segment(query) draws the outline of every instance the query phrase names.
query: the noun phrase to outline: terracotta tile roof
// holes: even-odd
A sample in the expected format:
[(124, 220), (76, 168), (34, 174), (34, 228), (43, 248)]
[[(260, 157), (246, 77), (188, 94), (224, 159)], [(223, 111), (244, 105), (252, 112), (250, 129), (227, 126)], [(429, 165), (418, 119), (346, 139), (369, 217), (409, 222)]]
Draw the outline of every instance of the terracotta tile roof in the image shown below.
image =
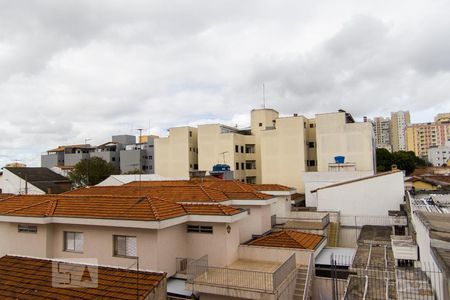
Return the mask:
[(216, 204), (218, 205), (198, 204), (183, 204), (183, 207), (188, 214), (195, 215), (226, 215), (226, 216), (238, 214), (239, 213), (243, 211), (232, 206)]
[(251, 187), (255, 189), (257, 191), (290, 191), (295, 189), (293, 188), (278, 184), (252, 184)]
[[(138, 271), (139, 280), (138, 291), (136, 281), (137, 275), (136, 271), (102, 266), (98, 266), (98, 287), (94, 288), (60, 288), (52, 286), (52, 260), (13, 256), (5, 256), (0, 259), (0, 299), (31, 299), (35, 300), (46, 299), (117, 299), (121, 300), (136, 299), (146, 299), (151, 292), (165, 279), (166, 274), (146, 271)], [(73, 272), (84, 270), (83, 266), (73, 264)]]
[(110, 195), (133, 196), (137, 196), (142, 195), (164, 199), (164, 200), (174, 202), (220, 202), (229, 201), (230, 199), (226, 194), (218, 190), (197, 185), (185, 185), (175, 185), (171, 186), (167, 185), (157, 186), (159, 185), (140, 186), (131, 186), (127, 185), (119, 186), (102, 186), (78, 189), (65, 193), (65, 195)]
[(3, 199), (4, 199), (14, 196), (13, 194), (8, 194), (4, 193), (6, 194), (0, 193), (0, 200)]
[(179, 202), (222, 202), (234, 199), (243, 200), (263, 200), (272, 199), (273, 196), (261, 193), (253, 190), (246, 185), (235, 184), (235, 181), (228, 181), (228, 183), (212, 184), (217, 182), (210, 182), (199, 184), (194, 184), (189, 181), (148, 181), (146, 182), (141, 182), (139, 188), (139, 182), (135, 182), (120, 186), (99, 186), (79, 189), (68, 192), (64, 194), (79, 195), (117, 195), (130, 196), (145, 195), (153, 197), (157, 197), (168, 201)]
[(289, 230), (282, 230), (284, 231), (274, 232), (256, 239), (249, 242), (248, 245), (271, 247), (291, 248), (304, 249), (314, 250), (320, 244), (324, 237), (320, 235), (305, 233), (297, 231)]
[(92, 218), (122, 220), (157, 221), (183, 216), (190, 214), (213, 215), (234, 215), (243, 211), (232, 207), (228, 209), (215, 204), (203, 205), (202, 204), (190, 205), (186, 209), (184, 204), (177, 203), (147, 196), (138, 197), (114, 196), (54, 195), (21, 195), (5, 199), (0, 202), (0, 215), (11, 216), (40, 217), (61, 217), (84, 218)]

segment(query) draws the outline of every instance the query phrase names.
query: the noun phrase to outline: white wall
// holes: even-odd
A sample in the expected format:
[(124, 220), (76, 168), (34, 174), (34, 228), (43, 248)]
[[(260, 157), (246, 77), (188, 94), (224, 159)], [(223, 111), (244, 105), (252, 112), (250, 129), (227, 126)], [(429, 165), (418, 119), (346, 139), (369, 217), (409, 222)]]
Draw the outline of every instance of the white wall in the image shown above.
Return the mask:
[(0, 188), (2, 191), (2, 193), (23, 194), (44, 194), (46, 193), (29, 183), (26, 185), (24, 180), (12, 173), (6, 169), (3, 169), (3, 173), (0, 177)]
[(249, 209), (250, 211), (250, 215), (239, 222), (240, 232), (240, 242), (242, 243), (251, 239), (252, 235), (260, 235), (270, 230), (271, 228), (271, 205), (259, 206), (241, 206), (234, 205), (238, 208)]
[(343, 223), (352, 216), (371, 216), (375, 217), (384, 216), (388, 217), (388, 210), (398, 210), (401, 203), (403, 203), (404, 191), (404, 180), (402, 172), (395, 172), (382, 175), (332, 187), (317, 190), (318, 207), (316, 208), (320, 211), (332, 210), (333, 211), (340, 211), (341, 217), (341, 225), (353, 225)]
[(373, 175), (373, 171), (349, 171), (347, 172), (308, 172), (303, 174), (303, 179), (305, 186), (305, 199), (307, 207), (317, 207), (317, 193), (311, 193), (311, 191), (324, 186), (331, 185), (336, 183), (355, 179), (369, 176)]

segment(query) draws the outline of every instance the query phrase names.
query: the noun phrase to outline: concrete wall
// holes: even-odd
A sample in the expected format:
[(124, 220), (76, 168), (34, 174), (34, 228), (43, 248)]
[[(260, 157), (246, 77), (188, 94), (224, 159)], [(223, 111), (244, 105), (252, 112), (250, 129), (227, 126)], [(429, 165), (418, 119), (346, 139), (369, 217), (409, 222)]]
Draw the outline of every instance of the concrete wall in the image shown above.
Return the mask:
[(239, 245), (239, 259), (246, 260), (268, 261), (277, 262), (281, 263), (286, 261), (294, 253), (296, 257), (296, 265), (308, 265), (311, 254), (315, 251), (308, 250), (292, 249), (269, 247), (251, 246), (247, 245)]
[(98, 157), (104, 160), (109, 163), (113, 164), (118, 172), (120, 169), (120, 152), (118, 151), (104, 151), (102, 152), (91, 152), (90, 155), (91, 159), (93, 157)]
[(3, 173), (0, 177), (0, 189), (3, 193), (22, 194), (26, 194), (39, 195), (46, 193), (38, 188), (22, 179), (6, 169), (3, 169)]
[(249, 216), (240, 221), (239, 220), (240, 234), (240, 242), (242, 243), (251, 239), (253, 235), (260, 235), (270, 230), (271, 228), (271, 208), (270, 204), (265, 206), (234, 206), (236, 207), (250, 210)]
[(212, 266), (225, 266), (236, 260), (237, 256), (237, 251), (239, 244), (239, 227), (235, 224), (230, 224), (231, 230), (229, 234), (227, 233), (226, 228), (227, 224), (213, 223), (203, 223), (200, 225), (208, 225), (213, 226), (213, 234), (203, 233), (187, 233), (187, 242), (185, 246), (187, 249), (187, 256), (190, 258), (199, 258), (205, 255), (208, 255), (208, 264)]
[(45, 154), (41, 155), (41, 167), (45, 167), (50, 168), (57, 166), (64, 165), (64, 153), (62, 152), (58, 152), (54, 154)]
[(198, 148), (197, 129), (192, 127), (178, 127), (169, 129), (169, 136), (165, 138), (160, 138), (155, 140), (155, 173), (165, 177), (180, 178), (189, 178), (189, 172), (194, 170), (194, 166), (198, 164), (198, 154), (197, 152)]
[(341, 217), (341, 225), (345, 225), (345, 217), (360, 216), (388, 216), (388, 210), (398, 210), (401, 203), (403, 203), (404, 191), (404, 180), (402, 172), (395, 172), (384, 175), (373, 177), (367, 179), (318, 190), (317, 193), (318, 204), (317, 209), (321, 211), (331, 210), (332, 211), (340, 211)]
[(307, 207), (317, 207), (317, 193), (311, 193), (311, 191), (324, 186), (331, 185), (336, 183), (355, 179), (369, 176), (373, 175), (373, 171), (350, 171), (348, 172), (308, 172), (303, 174), (303, 178), (305, 189), (305, 199)]
[(367, 122), (357, 123), (346, 123), (345, 117), (345, 113), (329, 113), (325, 114), (320, 114), (316, 115), (317, 161), (318, 159), (318, 172), (328, 171), (328, 163), (335, 163), (334, 156), (345, 156), (347, 162), (356, 163), (356, 171), (375, 171), (374, 156), (375, 150), (373, 129), (371, 123)]
[(65, 154), (64, 155), (64, 165), (67, 166), (74, 166), (83, 159), (87, 159), (90, 157), (90, 153), (67, 153)]
[(276, 196), (276, 202), (271, 205), (271, 215), (275, 215), (278, 217), (287, 217), (290, 215), (291, 211), (291, 197), (289, 196)]
[(294, 187), (301, 193), (304, 189), (302, 175), (306, 170), (306, 162), (307, 158), (306, 147), (306, 128), (307, 119), (301, 116), (295, 117), (280, 118), (276, 120), (276, 129), (263, 131), (261, 133), (261, 158), (262, 164), (261, 168), (262, 178), (262, 183), (276, 183), (285, 185), (290, 187)]
[[(39, 257), (48, 257), (47, 245), (49, 236), (49, 232), (51, 228), (45, 225), (37, 225), (37, 233), (32, 233), (18, 232), (18, 227), (19, 223), (6, 223), (0, 222), (0, 255), (9, 254)], [(29, 224), (23, 223), (25, 225)]]

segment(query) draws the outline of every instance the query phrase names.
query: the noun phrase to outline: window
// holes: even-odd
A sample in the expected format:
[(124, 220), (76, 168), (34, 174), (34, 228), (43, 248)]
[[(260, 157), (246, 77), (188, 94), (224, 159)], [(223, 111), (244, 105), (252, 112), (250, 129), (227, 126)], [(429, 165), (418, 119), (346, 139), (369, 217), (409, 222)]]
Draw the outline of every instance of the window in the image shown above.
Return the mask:
[(239, 170), (239, 164), (240, 163), (236, 162), (236, 168), (234, 169)]
[(151, 156), (149, 156), (149, 159), (153, 159), (153, 157)]
[(112, 158), (113, 163), (116, 159), (115, 157), (112, 157)]
[(261, 123), (259, 123), (259, 127), (262, 127), (263, 124)]
[(194, 164), (194, 170), (198, 170), (198, 164)]
[(211, 226), (193, 225), (188, 225), (187, 228), (187, 232), (190, 233), (207, 233), (212, 234), (213, 232), (213, 227)]
[(27, 233), (37, 233), (37, 226), (33, 225), (27, 225), (19, 224), (18, 227), (18, 232)]
[(239, 151), (239, 146), (237, 145), (235, 145), (235, 152), (238, 153)]
[(314, 124), (310, 123), (312, 124), (309, 124), (309, 128), (314, 128)]
[(82, 232), (64, 232), (64, 251), (81, 252), (83, 251), (84, 237)]
[(189, 136), (192, 137), (192, 131), (189, 131)]
[(115, 235), (113, 236), (114, 246), (114, 256), (131, 257), (137, 257), (137, 240), (135, 236), (129, 236)]
[(307, 166), (315, 166), (315, 160), (307, 160)]
[(308, 147), (310, 148), (314, 148), (315, 147), (315, 143), (313, 142), (308, 142)]
[(241, 153), (244, 153), (244, 146), (241, 146)]
[(249, 170), (252, 169), (256, 169), (256, 161), (252, 160), (248, 160), (250, 161), (246, 161), (245, 168), (245, 169)]
[(255, 145), (253, 144), (246, 144), (245, 147), (245, 152), (248, 153), (255, 153)]
[(248, 176), (250, 177), (246, 177), (246, 183), (251, 184), (256, 184), (256, 177), (254, 176)]
[(244, 170), (245, 168), (245, 164), (243, 163), (241, 163), (241, 169)]

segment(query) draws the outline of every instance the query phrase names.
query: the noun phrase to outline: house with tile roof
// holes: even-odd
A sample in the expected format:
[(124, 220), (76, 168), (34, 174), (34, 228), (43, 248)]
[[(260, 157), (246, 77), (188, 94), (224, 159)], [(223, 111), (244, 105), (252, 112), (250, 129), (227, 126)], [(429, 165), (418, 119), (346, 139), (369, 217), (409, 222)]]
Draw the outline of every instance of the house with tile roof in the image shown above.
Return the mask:
[(71, 190), (71, 181), (67, 178), (50, 170), (51, 169), (40, 167), (4, 167), (0, 173), (0, 193), (25, 194), (58, 194)]
[(121, 186), (93, 187), (79, 189), (68, 192), (67, 195), (119, 195), (136, 196), (145, 195), (159, 198), (178, 203), (218, 203), (231, 206), (248, 211), (248, 217), (241, 222), (240, 242), (244, 242), (250, 240), (253, 235), (261, 235), (269, 231), (272, 226), (273, 207), (280, 201), (285, 205), (285, 209), (291, 209), (284, 203), (289, 202), (284, 199), (280, 199), (275, 196), (262, 193), (255, 190), (249, 185), (233, 181), (225, 182), (220, 185), (197, 184), (190, 181), (144, 181), (129, 183)]
[(176, 257), (197, 257), (208, 255), (210, 263), (217, 265), (225, 265), (235, 260), (240, 240), (240, 221), (248, 217), (248, 211), (217, 203), (180, 203), (150, 196), (67, 195), (19, 195), (0, 200), (0, 256), (7, 254), (49, 258), (97, 258), (100, 264), (128, 267), (135, 263), (138, 256), (141, 268), (166, 271), (170, 276), (176, 274)]

